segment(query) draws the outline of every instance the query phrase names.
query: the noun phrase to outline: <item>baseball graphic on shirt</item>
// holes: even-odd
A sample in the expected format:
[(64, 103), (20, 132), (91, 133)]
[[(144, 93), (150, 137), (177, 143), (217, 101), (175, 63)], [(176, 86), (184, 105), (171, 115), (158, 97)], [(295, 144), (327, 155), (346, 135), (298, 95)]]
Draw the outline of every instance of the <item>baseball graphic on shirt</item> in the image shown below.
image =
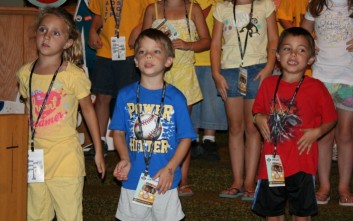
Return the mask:
[(162, 130), (162, 126), (160, 122), (157, 128), (157, 122), (158, 118), (156, 115), (150, 114), (142, 114), (140, 117), (141, 121), (142, 135), (140, 133), (140, 127), (138, 118), (137, 117), (134, 126), (134, 130), (136, 138), (139, 139), (152, 140), (155, 136), (156, 140), (157, 140), (161, 134)]

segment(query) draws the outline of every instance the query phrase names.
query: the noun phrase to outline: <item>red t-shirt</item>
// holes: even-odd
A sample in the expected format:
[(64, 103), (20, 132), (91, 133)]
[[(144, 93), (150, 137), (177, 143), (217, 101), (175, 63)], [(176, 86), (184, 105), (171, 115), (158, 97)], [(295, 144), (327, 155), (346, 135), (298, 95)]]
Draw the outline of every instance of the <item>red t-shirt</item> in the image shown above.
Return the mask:
[[(276, 111), (280, 117), (280, 131), (277, 140), (277, 153), (280, 157), (282, 161), (285, 177), (290, 176), (301, 171), (306, 173), (315, 175), (317, 170), (318, 160), (318, 143), (314, 142), (309, 153), (304, 152), (300, 156), (297, 143), (303, 134), (302, 129), (318, 127), (324, 123), (328, 123), (337, 120), (337, 114), (331, 96), (322, 82), (313, 78), (305, 77), (294, 100), (293, 104), (287, 114), (282, 114), (286, 112), (290, 101), (299, 82), (289, 83), (282, 80), (279, 85), (276, 97), (276, 106), (274, 106), (273, 99), (276, 86), (279, 76), (272, 76), (265, 79), (261, 85), (255, 100), (253, 107), (253, 113), (263, 113), (270, 116), (269, 125), (271, 131), (271, 127), (274, 123), (274, 107)], [(268, 179), (265, 159), (265, 155), (269, 154), (273, 154), (274, 150), (273, 141), (269, 142), (265, 141), (263, 147), (261, 155), (258, 176), (259, 179)]]

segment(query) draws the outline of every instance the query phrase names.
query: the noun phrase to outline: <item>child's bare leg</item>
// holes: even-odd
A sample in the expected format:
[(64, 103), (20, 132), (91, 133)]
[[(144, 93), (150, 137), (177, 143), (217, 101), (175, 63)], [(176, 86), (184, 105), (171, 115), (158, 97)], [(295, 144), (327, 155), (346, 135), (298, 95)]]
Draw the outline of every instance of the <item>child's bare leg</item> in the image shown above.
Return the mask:
[(311, 216), (303, 217), (296, 216), (292, 216), (292, 220), (295, 221), (311, 221)]
[(227, 98), (225, 102), (228, 121), (229, 129), (229, 151), (232, 169), (233, 177), (233, 181), (231, 186), (239, 189), (242, 187), (243, 183), (244, 154), (244, 131), (243, 108), (243, 98)]
[(180, 186), (184, 186), (188, 184), (188, 174), (190, 165), (191, 155), (191, 149), (189, 149), (189, 150), (183, 161), (181, 165), (181, 170), (182, 176), (180, 184)]
[(244, 104), (245, 128), (246, 135), (245, 150), (245, 175), (244, 188), (246, 191), (253, 192), (255, 189), (255, 182), (259, 160), (260, 154), (261, 142), (260, 135), (256, 127), (253, 123), (252, 107), (254, 102), (254, 98), (249, 100), (245, 100)]
[(317, 196), (319, 200), (324, 200), (328, 195), (330, 191), (330, 173), (331, 169), (332, 151), (333, 144), (334, 138), (334, 129), (327, 134), (319, 140), (318, 145), (318, 151), (319, 155), (318, 162), (318, 176), (320, 185), (318, 190), (317, 192)]
[(353, 162), (352, 160), (353, 158), (353, 112), (348, 111), (340, 109), (337, 109), (338, 115), (338, 123), (336, 127), (335, 136), (336, 134), (336, 140), (338, 148), (338, 158), (339, 178), (338, 191), (341, 196), (350, 196), (350, 184), (352, 172)]
[(266, 221), (284, 221), (284, 215), (282, 215), (280, 216), (266, 217)]
[(97, 94), (96, 97), (94, 106), (96, 113), (99, 125), (100, 133), (101, 137), (105, 137), (106, 136), (107, 128), (108, 123), (110, 114), (110, 109), (109, 107), (111, 99), (112, 101), (112, 97), (111, 95)]

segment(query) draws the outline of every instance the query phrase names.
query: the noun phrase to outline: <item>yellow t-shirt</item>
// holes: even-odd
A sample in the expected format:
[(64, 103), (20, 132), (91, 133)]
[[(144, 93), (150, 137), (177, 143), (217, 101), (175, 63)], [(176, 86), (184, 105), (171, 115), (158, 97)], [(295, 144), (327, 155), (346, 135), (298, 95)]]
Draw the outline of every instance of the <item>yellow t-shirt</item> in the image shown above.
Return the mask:
[(241, 57), (238, 42), (238, 37), (236, 27), (238, 28), (243, 49), (245, 45), (246, 32), (247, 33), (249, 29), (249, 33), (246, 51), (244, 57), (243, 67), (265, 63), (267, 62), (267, 46), (268, 42), (267, 29), (267, 23), (266, 19), (274, 12), (275, 6), (272, 0), (253, 1), (253, 13), (251, 26), (247, 27), (250, 19), (249, 14), (251, 10), (251, 4), (237, 5), (236, 10), (236, 16), (237, 20), (235, 25), (233, 10), (233, 3), (226, 1), (219, 3), (217, 3), (213, 14), (214, 18), (223, 24), (223, 37), (224, 41), (222, 47), (221, 69), (238, 68), (241, 63)]
[[(204, 12), (208, 12), (208, 13), (205, 18), (206, 23), (209, 30), (210, 34), (212, 34), (213, 24), (213, 14), (214, 8), (217, 2), (221, 2), (224, 0), (197, 0), (194, 2), (198, 3), (203, 11)], [(210, 51), (208, 50), (203, 52), (197, 53), (195, 53), (195, 60), (196, 58), (195, 66), (210, 66)]]
[[(118, 0), (92, 0), (89, 4), (89, 9), (95, 14), (101, 16), (103, 26), (99, 34), (103, 45), (101, 49), (97, 49), (97, 56), (108, 58), (112, 58), (111, 51), (111, 37), (117, 36), (117, 32), (116, 23), (114, 16), (111, 10), (111, 1), (112, 1), (114, 5), (117, 5)], [(148, 4), (153, 3), (155, 0), (123, 0), (123, 5), (121, 15), (119, 30), (119, 37), (125, 37), (126, 51), (126, 56), (130, 56), (134, 55), (134, 50), (128, 46), (128, 40), (132, 30), (143, 21), (144, 12)], [(118, 16), (116, 11), (116, 15)]]
[(281, 0), (281, 2), (277, 10), (277, 19), (287, 20), (292, 22), (295, 21), (295, 25), (296, 27), (300, 27), (300, 23), (306, 12), (306, 9), (308, 4), (308, 0)]
[[(44, 161), (45, 179), (50, 179), (54, 177), (77, 177), (85, 175), (84, 158), (82, 148), (79, 141), (78, 134), (76, 130), (77, 118), (77, 113), (79, 100), (89, 95), (91, 84), (86, 74), (79, 68), (72, 63), (68, 63), (66, 70), (62, 71), (58, 73), (47, 101), (42, 115), (36, 128), (36, 133), (34, 141), (34, 145), (35, 149), (43, 149), (44, 153)], [(39, 75), (34, 73), (32, 79), (32, 87), (33, 119), (35, 123), (49, 86), (52, 79), (53, 75)], [(19, 90), (22, 96), (27, 99), (26, 106), (29, 111), (29, 79), (32, 63), (28, 63), (20, 68), (17, 73), (17, 77), (19, 82)]]

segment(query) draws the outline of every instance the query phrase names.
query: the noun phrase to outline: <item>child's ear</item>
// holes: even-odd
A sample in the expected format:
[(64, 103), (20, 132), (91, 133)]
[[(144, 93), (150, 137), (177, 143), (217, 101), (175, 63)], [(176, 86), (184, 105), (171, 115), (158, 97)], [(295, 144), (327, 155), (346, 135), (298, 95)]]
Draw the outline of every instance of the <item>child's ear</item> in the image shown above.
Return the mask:
[(134, 61), (137, 68), (138, 66), (138, 59), (137, 61), (136, 57), (134, 57)]
[(169, 68), (172, 64), (173, 62), (173, 58), (172, 57), (168, 57), (165, 64), (165, 67)]
[(68, 39), (67, 43), (65, 44), (64, 49), (65, 50), (69, 48), (73, 45), (73, 39)]
[(276, 57), (278, 61), (280, 61), (280, 57), (278, 52), (276, 52)]
[(315, 56), (311, 56), (313, 57), (310, 57), (307, 63), (308, 65), (312, 65), (310, 64), (314, 63), (315, 59)]

